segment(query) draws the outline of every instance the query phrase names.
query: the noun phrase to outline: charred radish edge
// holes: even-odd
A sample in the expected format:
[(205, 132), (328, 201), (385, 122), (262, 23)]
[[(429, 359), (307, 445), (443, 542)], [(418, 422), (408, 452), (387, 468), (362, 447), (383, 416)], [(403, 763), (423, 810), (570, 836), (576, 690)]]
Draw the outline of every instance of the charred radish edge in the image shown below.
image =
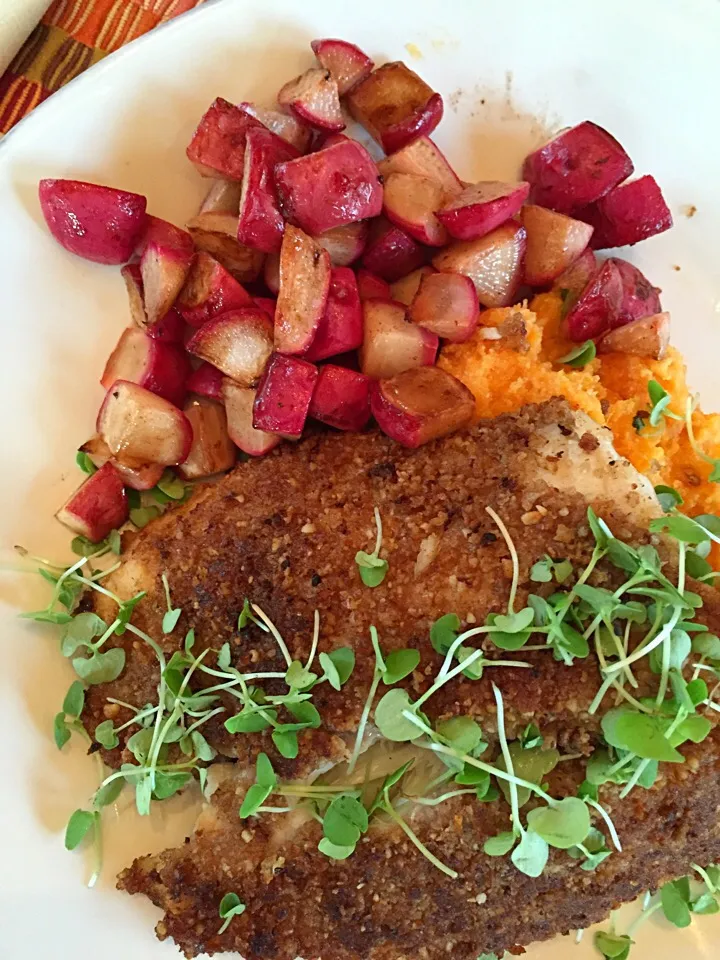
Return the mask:
[(370, 391), (371, 410), (381, 430), (394, 440), (407, 447), (414, 448), (469, 425), (475, 412), (475, 400), (473, 394), (458, 380), (438, 367), (423, 367), (403, 372), (390, 379), (382, 379), (371, 384)]
[(104, 539), (111, 531), (119, 528), (127, 521), (129, 514), (129, 504), (122, 477), (111, 463), (106, 463), (90, 476), (83, 483), (56, 514), (57, 520), (75, 533), (93, 542), (98, 542)]
[(264, 126), (261, 122), (242, 109), (221, 98), (216, 98), (201, 119), (186, 150), (187, 156), (201, 176), (241, 181), (242, 177), (246, 133), (251, 128)]
[(280, 258), (280, 286), (275, 315), (275, 348), (279, 353), (292, 354), (303, 354), (310, 348), (327, 305), (331, 273), (329, 253), (300, 229), (288, 224), (285, 231)]
[(269, 433), (253, 428), (253, 410), (257, 389), (241, 386), (226, 378), (223, 384), (223, 398), (227, 417), (228, 431), (231, 440), (242, 452), (251, 456), (261, 456), (269, 452), (281, 442), (281, 436), (275, 433)]
[(670, 315), (667, 311), (650, 316), (646, 316), (629, 322), (605, 334), (598, 342), (597, 349), (599, 355), (614, 352), (660, 360), (665, 357), (670, 339)]
[(303, 358), (314, 362), (355, 350), (363, 343), (363, 313), (356, 279), (352, 270), (346, 267), (332, 268), (326, 307), (311, 345)]
[(149, 216), (147, 228), (136, 250), (141, 254), (140, 265), (147, 323), (150, 327), (163, 318), (170, 309), (183, 286), (191, 267), (195, 251), (192, 237), (185, 231), (166, 221)]
[(152, 489), (161, 479), (165, 468), (158, 464), (129, 464), (112, 457), (111, 451), (101, 437), (96, 435), (78, 448), (88, 456), (94, 465), (99, 468), (110, 461), (120, 475), (125, 486), (140, 492)]
[(222, 386), (224, 374), (210, 363), (203, 361), (197, 369), (192, 372), (186, 383), (187, 391), (198, 396), (222, 402)]
[(277, 164), (299, 157), (299, 151), (264, 127), (248, 131), (246, 141), (243, 182), (239, 206), (237, 239), (243, 244), (266, 253), (276, 253), (280, 250), (285, 223), (279, 208), (274, 173)]
[(328, 251), (333, 266), (338, 267), (349, 266), (359, 259), (366, 247), (369, 230), (369, 224), (366, 220), (331, 229), (313, 237), (317, 243)]
[(239, 383), (248, 386), (253, 385), (262, 374), (273, 349), (273, 325), (266, 312), (254, 306), (218, 316), (197, 330), (187, 345), (188, 352), (214, 366), (223, 373)]
[(320, 370), (310, 405), (309, 416), (328, 425), (344, 431), (357, 432), (364, 428), (371, 416), (369, 396), (370, 378), (359, 372), (331, 364), (326, 364)]
[(594, 249), (604, 249), (632, 245), (670, 229), (673, 223), (672, 215), (657, 183), (653, 177), (647, 175), (616, 187), (591, 206), (578, 211), (577, 215), (595, 227), (591, 243)]
[(182, 411), (166, 400), (136, 384), (125, 381), (118, 381), (109, 388), (98, 415), (97, 432), (108, 446), (115, 457), (142, 463), (153, 463), (168, 466), (181, 464), (188, 454), (192, 440), (192, 429)]
[(426, 259), (426, 251), (417, 241), (401, 228), (383, 218), (378, 218), (371, 226), (368, 242), (362, 261), (365, 268), (388, 282), (393, 282), (423, 265)]
[(278, 434), (288, 438), (295, 439), (301, 436), (307, 417), (313, 393), (318, 376), (318, 368), (305, 360), (280, 354), (274, 354), (271, 358), (258, 386), (253, 411), (253, 425), (255, 429)]
[(136, 326), (142, 329), (147, 329), (148, 324), (145, 306), (142, 276), (139, 263), (129, 263), (122, 267), (121, 272), (126, 288), (131, 319)]
[(620, 324), (661, 313), (662, 309), (659, 293), (659, 289), (654, 287), (639, 269), (627, 261), (619, 258), (609, 258), (620, 272), (623, 288), (623, 295), (618, 318), (618, 324)]
[(262, 268), (264, 257), (262, 252), (243, 245), (237, 240), (238, 216), (227, 213), (202, 212), (188, 222), (187, 227), (197, 249), (207, 252), (217, 260), (241, 283), (251, 282), (256, 279)]
[(248, 102), (238, 103), (238, 108), (259, 120), (265, 127), (294, 147), (303, 155), (309, 149), (313, 134), (312, 129), (290, 114), (264, 108)]
[(541, 286), (552, 282), (577, 261), (587, 247), (594, 229), (584, 222), (535, 205), (526, 205), (522, 211), (522, 222), (527, 234), (524, 281), (531, 286)]
[(185, 283), (176, 301), (176, 306), (183, 319), (192, 327), (197, 328), (220, 314), (253, 305), (252, 297), (236, 279), (216, 260), (205, 251), (199, 251), (196, 255)]
[(302, 122), (314, 128), (322, 131), (339, 132), (345, 128), (345, 121), (341, 109), (337, 83), (328, 70), (323, 68), (311, 68), (301, 75), (285, 84), (278, 93), (278, 103), (289, 110)]
[(392, 173), (385, 180), (384, 189), (383, 212), (388, 219), (421, 243), (431, 246), (443, 246), (449, 239), (447, 231), (435, 215), (443, 201), (443, 190), (434, 180), (410, 174)]
[(386, 177), (395, 172), (412, 174), (435, 180), (442, 188), (446, 200), (460, 194), (463, 190), (462, 183), (442, 152), (433, 141), (426, 137), (421, 137), (379, 162), (378, 169), (382, 176)]
[(621, 273), (612, 261), (608, 260), (601, 264), (589, 280), (565, 318), (565, 328), (568, 338), (575, 342), (583, 342), (589, 339), (596, 339), (616, 326), (623, 297), (623, 287)]
[(181, 406), (186, 396), (186, 381), (191, 371), (190, 360), (181, 346), (152, 338), (137, 327), (130, 327), (123, 332), (105, 367), (100, 383), (107, 390), (117, 379), (135, 383), (168, 400), (177, 406)]
[(311, 47), (321, 67), (330, 72), (337, 85), (339, 96), (344, 96), (371, 73), (374, 67), (374, 62), (357, 46), (349, 42), (337, 39), (318, 39), (311, 42)]
[(228, 433), (226, 413), (223, 406), (206, 398), (193, 398), (186, 402), (183, 411), (192, 428), (193, 438), (189, 453), (183, 464), (179, 468), (179, 472), (185, 480), (197, 480), (229, 470), (236, 462), (236, 449)]
[(419, 137), (429, 135), (439, 123), (443, 114), (443, 102), (441, 97), (402, 62), (392, 62), (382, 66), (374, 71), (351, 91), (347, 98), (348, 107), (352, 115), (388, 153), (397, 151)]
[(473, 282), (470, 278), (458, 274), (440, 273), (431, 273), (422, 278), (419, 288), (409, 308), (409, 319), (434, 333), (441, 338), (456, 343), (465, 342), (471, 337), (478, 324), (479, 308), (477, 296)]
[(39, 199), (42, 213), (51, 234), (60, 245), (73, 254), (94, 262), (106, 264), (121, 264), (130, 259), (140, 236), (146, 227), (146, 198), (138, 194), (92, 183), (62, 179), (44, 179), (39, 182)]
[(524, 228), (512, 220), (477, 240), (455, 242), (434, 257), (433, 264), (438, 271), (462, 274), (469, 277), (474, 283), (480, 303), (487, 307), (509, 306), (513, 303), (522, 278), (523, 264), (526, 242), (526, 233)]
[(409, 307), (413, 300), (424, 277), (432, 274), (436, 272), (433, 267), (426, 265), (410, 273), (391, 284), (388, 293), (377, 295), (386, 297)]
[(396, 374), (415, 367), (434, 364), (439, 346), (439, 339), (434, 333), (408, 321), (404, 305), (388, 300), (366, 300), (363, 305), (364, 338), (359, 353), (361, 372), (374, 379), (392, 378)]
[(356, 272), (356, 278), (359, 296), (362, 301), (370, 299), (395, 299), (391, 294), (391, 287), (386, 281), (372, 273), (368, 270), (361, 268)]
[(484, 236), (518, 213), (529, 194), (529, 184), (525, 182), (514, 183), (495, 181), (485, 181), (469, 185), (437, 211), (437, 217), (450, 235), (457, 239), (469, 240)]

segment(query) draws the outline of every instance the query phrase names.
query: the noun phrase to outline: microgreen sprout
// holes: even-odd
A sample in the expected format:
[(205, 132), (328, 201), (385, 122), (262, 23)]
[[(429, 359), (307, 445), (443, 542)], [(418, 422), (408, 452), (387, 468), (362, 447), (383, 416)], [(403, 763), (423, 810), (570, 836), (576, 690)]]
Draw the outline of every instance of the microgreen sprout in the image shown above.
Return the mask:
[(167, 612), (163, 615), (162, 628), (164, 634), (170, 634), (175, 628), (182, 613), (182, 609), (178, 608), (173, 608), (170, 593), (170, 589), (168, 579), (166, 573), (163, 573), (161, 578), (165, 594), (167, 606)]
[(246, 906), (241, 901), (236, 893), (231, 892), (224, 895), (219, 904), (219, 916), (224, 921), (218, 931), (218, 935), (222, 935), (227, 929), (234, 917), (239, 916), (246, 910)]
[(367, 586), (373, 588), (379, 586), (384, 580), (388, 571), (388, 561), (380, 558), (379, 556), (382, 545), (382, 522), (379, 510), (376, 505), (374, 512), (376, 527), (376, 541), (374, 551), (369, 554), (364, 551), (357, 551), (355, 560), (362, 582)]
[(588, 340), (572, 349), (568, 354), (558, 359), (558, 363), (563, 363), (574, 368), (582, 368), (595, 359), (596, 355), (596, 347), (594, 341)]

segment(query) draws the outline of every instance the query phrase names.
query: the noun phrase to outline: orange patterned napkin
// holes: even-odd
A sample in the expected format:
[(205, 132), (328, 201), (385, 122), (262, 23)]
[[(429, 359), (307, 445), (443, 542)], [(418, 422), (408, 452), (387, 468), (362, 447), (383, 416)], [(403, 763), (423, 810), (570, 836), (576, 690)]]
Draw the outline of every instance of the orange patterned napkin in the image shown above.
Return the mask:
[(26, 114), (62, 86), (111, 52), (156, 26), (199, 5), (205, 0), (55, 0), (0, 79), (0, 133), (5, 133)]

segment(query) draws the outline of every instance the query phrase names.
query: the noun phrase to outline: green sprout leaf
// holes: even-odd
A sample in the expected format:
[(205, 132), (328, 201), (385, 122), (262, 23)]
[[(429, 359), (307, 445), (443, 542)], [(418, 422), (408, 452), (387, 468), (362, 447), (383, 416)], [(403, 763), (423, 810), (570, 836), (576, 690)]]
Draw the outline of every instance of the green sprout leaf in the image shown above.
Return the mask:
[(122, 790), (125, 784), (124, 779), (118, 778), (100, 787), (96, 793), (93, 802), (93, 806), (98, 810), (115, 802)]
[(71, 685), (64, 699), (62, 707), (64, 713), (68, 716), (78, 718), (81, 714), (84, 706), (85, 698), (85, 692), (81, 681), (74, 681)]
[(119, 744), (119, 740), (115, 731), (112, 720), (108, 719), (100, 723), (95, 729), (95, 741), (106, 749), (115, 749)]
[(471, 754), (483, 741), (481, 728), (475, 720), (466, 716), (452, 718), (438, 722), (436, 729), (438, 734), (450, 743), (457, 752), (464, 754)]
[(511, 857), (512, 862), (520, 872), (532, 878), (537, 878), (542, 874), (547, 862), (549, 854), (549, 847), (546, 841), (538, 834), (532, 831), (528, 831), (523, 834), (519, 843), (512, 852)]
[(506, 855), (515, 845), (517, 838), (513, 832), (503, 832), (486, 840), (483, 846), (483, 850), (488, 856), (495, 857), (500, 857)]
[(80, 809), (78, 809), (71, 816), (66, 827), (65, 838), (65, 848), (70, 851), (76, 849), (87, 835), (92, 831), (96, 824), (97, 818), (94, 813)]
[(660, 718), (641, 713), (621, 707), (612, 709), (603, 717), (601, 724), (606, 741), (613, 747), (625, 750), (641, 758), (666, 762), (683, 763), (685, 758), (672, 745), (665, 735), (662, 722)]
[(691, 914), (689, 904), (689, 885), (684, 885), (688, 888), (686, 890), (681, 881), (674, 881), (664, 885), (660, 890), (660, 900), (663, 912), (667, 920), (674, 925), (681, 928), (689, 926), (691, 922)]
[(318, 843), (319, 851), (329, 858), (337, 860), (346, 860), (355, 850), (355, 845), (340, 846), (333, 843), (324, 836)]
[(187, 490), (186, 486), (171, 469), (166, 469), (157, 485), (150, 492), (154, 499), (161, 504), (165, 504), (169, 502), (182, 500), (185, 498)]
[(660, 383), (653, 379), (648, 382), (648, 393), (651, 405), (652, 405), (649, 417), (649, 422), (651, 426), (658, 426), (662, 418), (666, 416), (676, 419), (682, 419), (666, 410), (671, 400), (671, 395), (662, 387)]
[(294, 759), (297, 757), (299, 750), (298, 736), (296, 730), (289, 730), (275, 729), (272, 734), (272, 740), (276, 748), (281, 755), (288, 759)]
[(704, 527), (692, 518), (681, 515), (674, 515), (651, 520), (648, 528), (650, 532), (661, 532), (666, 531), (678, 541), (693, 545), (704, 543), (710, 540), (707, 532)]
[(606, 960), (627, 960), (631, 947), (635, 942), (626, 935), (618, 935), (603, 931), (597, 931), (594, 937), (594, 945)]
[(700, 915), (710, 915), (720, 912), (720, 906), (717, 899), (712, 893), (707, 892), (702, 894), (690, 903), (690, 907), (693, 913)]
[(119, 676), (125, 665), (125, 650), (118, 647), (102, 652), (94, 652), (90, 658), (73, 658), (72, 663), (73, 667), (78, 676), (89, 685), (111, 682)]
[(654, 489), (661, 507), (665, 513), (669, 513), (673, 511), (675, 507), (681, 506), (684, 502), (682, 497), (678, 491), (671, 486), (665, 485), (657, 485)]
[(563, 363), (574, 368), (582, 368), (596, 358), (596, 349), (595, 344), (591, 339), (574, 348), (567, 354), (559, 359), (558, 362)]
[(361, 835), (368, 830), (368, 815), (367, 811), (360, 801), (351, 795), (341, 795), (333, 800), (330, 804), (323, 819), (323, 828), (324, 836), (332, 843), (337, 846), (355, 846)]
[(91, 475), (95, 473), (97, 469), (88, 454), (81, 450), (78, 450), (76, 454), (76, 464), (86, 474)]
[(246, 819), (257, 812), (258, 808), (262, 806), (265, 801), (270, 795), (272, 791), (272, 787), (255, 783), (249, 787), (239, 811), (239, 815), (240, 819)]
[(60, 751), (71, 738), (71, 731), (68, 726), (63, 712), (60, 712), (55, 716), (53, 726), (54, 740), (57, 747)]
[(590, 829), (591, 823), (587, 805), (578, 797), (567, 797), (550, 806), (537, 808), (530, 811), (527, 818), (528, 828), (539, 835), (551, 846), (560, 849), (568, 849), (584, 841)]
[(61, 641), (61, 651), (64, 657), (72, 656), (80, 647), (91, 647), (93, 640), (103, 634), (107, 629), (106, 623), (94, 613), (79, 613), (68, 622)]
[(416, 669), (420, 662), (420, 654), (418, 650), (414, 649), (403, 649), (390, 652), (385, 659), (385, 668), (382, 675), (383, 683), (389, 686), (395, 684), (409, 675)]
[(375, 709), (375, 722), (382, 735), (387, 739), (396, 742), (404, 742), (413, 740), (421, 735), (420, 729), (403, 715), (403, 711), (409, 711), (414, 712), (414, 706), (406, 690), (399, 688), (389, 690), (382, 698)]
[(246, 910), (246, 906), (241, 902), (237, 894), (231, 892), (224, 895), (219, 906), (219, 917), (225, 921), (218, 931), (218, 935), (223, 934), (234, 917), (239, 916)]
[(157, 507), (153, 506), (143, 507), (141, 506), (136, 508), (131, 509), (129, 514), (130, 520), (138, 529), (142, 529), (146, 526), (153, 520), (160, 516), (162, 511)]
[(365, 586), (372, 588), (379, 586), (384, 580), (388, 571), (388, 562), (378, 557), (373, 554), (369, 554), (363, 551), (358, 551), (356, 555), (355, 559), (361, 579)]
[(431, 625), (430, 632), (430, 637), (433, 648), (436, 652), (442, 655), (446, 654), (457, 637), (461, 625), (459, 617), (455, 613), (450, 613), (442, 616)]

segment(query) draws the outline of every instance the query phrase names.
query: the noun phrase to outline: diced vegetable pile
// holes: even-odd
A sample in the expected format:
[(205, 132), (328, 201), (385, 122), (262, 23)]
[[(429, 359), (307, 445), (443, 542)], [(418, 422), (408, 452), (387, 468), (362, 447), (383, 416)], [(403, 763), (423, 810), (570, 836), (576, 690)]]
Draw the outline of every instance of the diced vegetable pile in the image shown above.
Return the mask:
[[(275, 110), (217, 98), (203, 115), (187, 149), (188, 158), (212, 185), (197, 215), (183, 229), (148, 214), (146, 197), (119, 189), (71, 180), (41, 180), (40, 203), (51, 234), (70, 252), (98, 263), (122, 265), (132, 323), (122, 334), (100, 380), (107, 392), (97, 418), (97, 433), (82, 449), (97, 470), (58, 513), (60, 521), (95, 543), (128, 519), (128, 492), (155, 488), (166, 467), (176, 467), (183, 480), (202, 479), (232, 468), (238, 455), (263, 456), (284, 440), (300, 438), (309, 417), (339, 430), (360, 431), (374, 418), (383, 432), (411, 448), (470, 424), (475, 398), (463, 384), (435, 365), (441, 341), (464, 342), (474, 334), (484, 309), (512, 305), (530, 289), (560, 288), (566, 304), (566, 335), (576, 342), (596, 341), (597, 349), (660, 357), (668, 346), (669, 322), (656, 290), (631, 263), (614, 257), (600, 262), (593, 251), (632, 244), (670, 228), (673, 218), (653, 177), (628, 180), (635, 168), (621, 144), (590, 120), (565, 130), (525, 159), (522, 182), (462, 182), (430, 136), (443, 116), (443, 98), (400, 61), (376, 67), (354, 44), (331, 38), (312, 42), (317, 64), (281, 88)], [(345, 135), (345, 108), (388, 155), (377, 163), (363, 145)]]

